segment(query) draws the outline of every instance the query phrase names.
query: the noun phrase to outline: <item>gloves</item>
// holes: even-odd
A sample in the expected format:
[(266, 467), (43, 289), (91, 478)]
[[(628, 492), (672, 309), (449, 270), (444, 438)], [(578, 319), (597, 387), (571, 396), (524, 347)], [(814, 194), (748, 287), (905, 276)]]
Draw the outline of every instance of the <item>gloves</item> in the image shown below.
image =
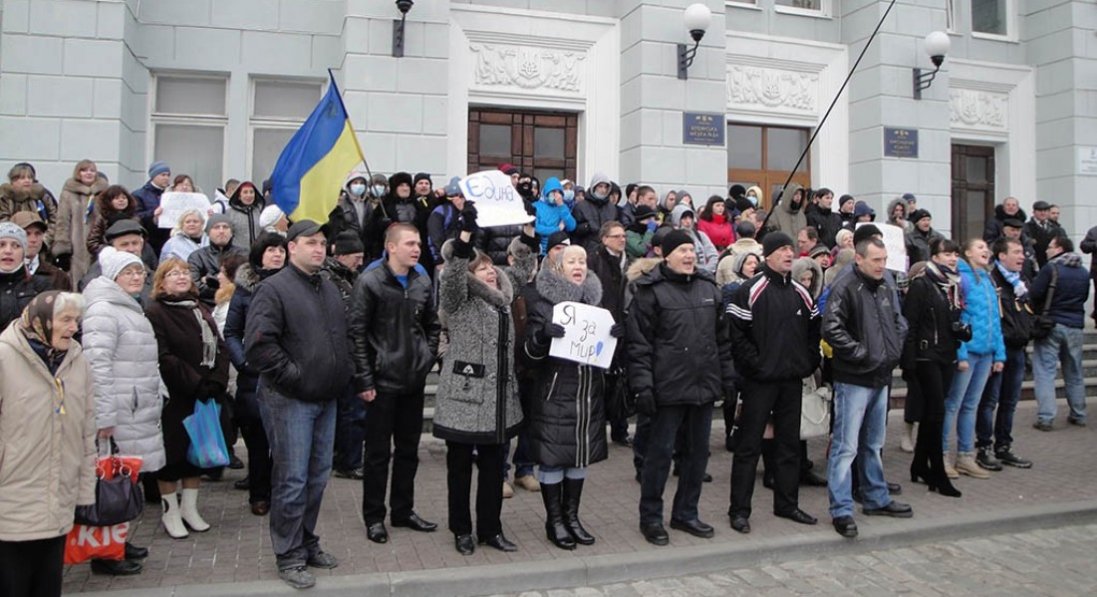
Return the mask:
[(653, 219), (647, 223), (646, 227), (648, 232), (654, 232), (658, 227), (658, 222)]
[(625, 336), (626, 331), (626, 327), (624, 323), (616, 323), (611, 326), (610, 331), (610, 336), (614, 338), (621, 338)]
[(55, 256), (54, 265), (60, 269), (67, 272), (71, 270), (72, 254), (63, 254)]
[(537, 333), (537, 339), (540, 344), (549, 344), (553, 338), (560, 338), (564, 337), (566, 330), (561, 324), (551, 323), (545, 328)]
[(215, 290), (219, 289), (220, 282), (217, 275), (211, 274), (204, 277), (204, 281), (207, 288), (211, 290)]
[(472, 202), (466, 202), (464, 209), (461, 212), (461, 231), (474, 232), (478, 230), (477, 219), (478, 213)]
[(649, 392), (644, 392), (636, 395), (636, 409), (637, 413), (647, 416), (653, 416), (656, 412), (656, 406), (654, 396)]

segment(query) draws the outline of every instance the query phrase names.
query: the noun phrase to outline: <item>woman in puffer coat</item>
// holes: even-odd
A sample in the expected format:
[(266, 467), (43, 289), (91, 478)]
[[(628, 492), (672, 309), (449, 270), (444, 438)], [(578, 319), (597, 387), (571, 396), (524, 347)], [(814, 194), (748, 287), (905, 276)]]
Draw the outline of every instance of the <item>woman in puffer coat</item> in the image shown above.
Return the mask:
[(986, 243), (980, 238), (973, 238), (963, 245), (962, 258), (958, 265), (964, 302), (960, 321), (971, 328), (971, 340), (961, 343), (956, 355), (957, 365), (945, 402), (942, 448), (946, 455), (949, 451), (949, 441), (952, 431), (956, 432), (958, 448), (955, 467), (950, 467), (946, 461), (945, 468), (951, 479), (963, 474), (980, 479), (989, 478), (989, 473), (975, 462), (974, 439), (976, 412), (985, 386), (991, 374), (1002, 372), (1005, 360), (1005, 348), (1001, 327), (998, 296), (988, 271), (990, 251)]
[[(89, 282), (84, 291), (87, 307), (83, 323), (82, 347), (91, 366), (95, 384), (96, 424), (101, 437), (112, 437), (121, 454), (143, 457), (142, 475), (153, 474), (165, 465), (165, 455), (160, 424), (162, 406), (155, 336), (138, 300), (144, 288), (146, 269), (140, 258), (105, 246), (98, 256), (102, 274)], [(127, 542), (127, 559), (137, 558), (145, 553), (143, 548), (133, 548)]]
[(85, 299), (77, 294), (48, 291), (32, 299), (20, 318), (0, 333), (0, 445), (0, 595), (61, 595), (65, 538), (72, 527), (75, 507), (95, 503), (95, 409), (92, 376), (80, 345), (74, 341)]
[(87, 272), (90, 265), (90, 257), (86, 242), (93, 209), (94, 197), (108, 187), (106, 181), (99, 177), (96, 164), (90, 160), (82, 160), (75, 165), (73, 176), (65, 182), (59, 197), (57, 224), (50, 252), (57, 260), (59, 267), (69, 272), (74, 289)]
[[(164, 435), (166, 463), (157, 476), (164, 509), (163, 518), (165, 529), (172, 538), (178, 539), (188, 537), (187, 527), (196, 532), (205, 532), (211, 527), (200, 515), (197, 508), (201, 469), (189, 462), (186, 456), (191, 441), (182, 421), (194, 412), (197, 401), (222, 400), (227, 387), (229, 361), (226, 350), (210, 311), (198, 301), (197, 289), (191, 278), (188, 263), (172, 257), (160, 265), (155, 274), (146, 314), (155, 334), (159, 365), (167, 396), (160, 420)], [(176, 491), (180, 480), (182, 485), (181, 500), (176, 504)]]
[(454, 533), (456, 550), (463, 555), (473, 554), (472, 521), (469, 511), (472, 466), (475, 459), (478, 470), (476, 506), (478, 541), (505, 552), (517, 551), (517, 547), (504, 536), (500, 519), (502, 503), (503, 465), (508, 441), (517, 434), (522, 415), (514, 366), (514, 328), (510, 307), (513, 297), (513, 288), (507, 275), (485, 254), (469, 245), (475, 225), (475, 214), (467, 207), (462, 216), (462, 230), (457, 238), (443, 244), (442, 251), (445, 266), (440, 275), (439, 290), (439, 311), (448, 328), (450, 357), (444, 361), (437, 398), (433, 435), (447, 442), (447, 482), (450, 530)]
[[(552, 322), (553, 308), (558, 303), (569, 301), (596, 306), (600, 304), (602, 288), (597, 276), (589, 275), (584, 248), (572, 245), (565, 248), (552, 263), (546, 261), (536, 278), (536, 296), (528, 304), (528, 319), (526, 325), (525, 352), (536, 377), (537, 391), (527, 409), (531, 459), (539, 465), (538, 478), (546, 511), (546, 533), (552, 543), (561, 549), (574, 549), (577, 542), (587, 546), (595, 541), (577, 518), (587, 466), (607, 458), (603, 369), (549, 356), (551, 341), (564, 336), (564, 327)], [(614, 337), (623, 336), (624, 328), (619, 322), (610, 330)]]

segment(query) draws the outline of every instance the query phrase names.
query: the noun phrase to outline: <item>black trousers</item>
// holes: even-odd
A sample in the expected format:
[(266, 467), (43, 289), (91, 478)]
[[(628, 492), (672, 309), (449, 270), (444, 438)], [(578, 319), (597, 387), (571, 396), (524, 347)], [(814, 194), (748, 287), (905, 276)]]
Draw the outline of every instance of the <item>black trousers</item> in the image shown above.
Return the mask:
[(921, 393), (923, 403), (922, 416), (919, 427), (917, 441), (910, 471), (926, 478), (939, 486), (942, 479), (947, 480), (944, 470), (944, 462), (942, 442), (945, 397), (951, 385), (955, 367), (952, 363), (940, 363), (928, 361), (918, 361), (916, 367), (915, 390)]
[(729, 515), (750, 517), (752, 507), (752, 497), (765, 427), (772, 414), (774, 429), (774, 512), (783, 514), (798, 509), (798, 492), (800, 469), (800, 452), (799, 439), (802, 393), (802, 380), (776, 382), (747, 382), (743, 389), (739, 431), (742, 435), (736, 447), (732, 467)]
[(502, 465), (506, 452), (506, 444), (469, 444), (447, 441), (447, 488), (448, 492), (449, 528), (456, 535), (471, 534), (473, 529), (470, 513), (470, 503), (472, 468), (475, 461), (478, 470), (476, 500), (476, 534), (485, 540), (501, 533), (502, 484), (503, 480)]
[(64, 552), (66, 535), (54, 538), (28, 541), (0, 541), (0, 594), (4, 597), (56, 597), (62, 595), (62, 581)]
[(366, 525), (383, 521), (386, 513), (385, 496), (388, 483), (390, 459), (392, 464), (392, 478), (390, 496), (391, 520), (404, 521), (412, 514), (414, 501), (414, 482), (418, 464), (418, 450), (423, 421), (424, 393), (421, 387), (417, 392), (400, 394), (378, 392), (374, 401), (367, 406), (363, 487), (363, 518)]
[(661, 523), (663, 519), (663, 496), (677, 437), (683, 432), (684, 438), (679, 457), (679, 478), (670, 516), (674, 520), (690, 521), (698, 519), (698, 505), (709, 454), (708, 442), (711, 431), (712, 405), (707, 403), (702, 405), (675, 405), (658, 407), (655, 415), (649, 418), (641, 476), (640, 523), (645, 524)]
[(247, 417), (240, 420), (241, 430), (245, 445), (248, 451), (249, 503), (253, 504), (264, 501), (269, 502), (271, 498), (272, 461), (267, 434), (261, 418), (257, 417)]

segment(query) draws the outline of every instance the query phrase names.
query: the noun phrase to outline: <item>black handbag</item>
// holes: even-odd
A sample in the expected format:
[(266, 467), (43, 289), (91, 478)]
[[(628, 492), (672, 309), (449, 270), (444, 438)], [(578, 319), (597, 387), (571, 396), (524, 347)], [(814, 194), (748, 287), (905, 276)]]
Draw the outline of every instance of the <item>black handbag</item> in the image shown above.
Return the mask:
[(1057, 284), (1058, 276), (1058, 268), (1051, 264), (1047, 265), (1052, 268), (1051, 278), (1048, 291), (1045, 297), (1043, 307), (1040, 314), (1034, 317), (1034, 323), (1032, 333), (1032, 337), (1038, 340), (1047, 338), (1055, 326), (1055, 321), (1048, 314)]
[[(133, 471), (123, 465), (120, 459), (113, 457), (117, 452), (117, 448), (112, 439), (108, 450), (113, 453), (109, 456), (101, 456), (101, 460), (97, 464), (96, 499), (95, 504), (75, 507), (75, 522), (82, 525), (102, 527), (111, 526), (134, 520), (142, 514), (144, 501), (135, 482)], [(113, 470), (113, 476), (109, 479), (105, 479), (102, 470), (102, 466), (110, 466)]]

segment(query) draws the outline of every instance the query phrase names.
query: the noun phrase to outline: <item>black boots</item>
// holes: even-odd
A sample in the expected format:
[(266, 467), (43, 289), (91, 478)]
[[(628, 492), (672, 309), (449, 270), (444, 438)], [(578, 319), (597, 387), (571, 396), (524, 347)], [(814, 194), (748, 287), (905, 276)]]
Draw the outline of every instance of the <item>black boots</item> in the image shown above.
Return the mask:
[(594, 536), (590, 535), (579, 520), (578, 515), (584, 479), (565, 479), (563, 483), (564, 487), (564, 524), (576, 542), (583, 545), (593, 545), (596, 540)]
[(545, 527), (548, 540), (560, 549), (571, 550), (576, 549), (576, 543), (564, 522), (563, 505), (562, 501), (563, 483), (548, 484), (542, 482), (541, 491), (546, 513), (546, 522)]

